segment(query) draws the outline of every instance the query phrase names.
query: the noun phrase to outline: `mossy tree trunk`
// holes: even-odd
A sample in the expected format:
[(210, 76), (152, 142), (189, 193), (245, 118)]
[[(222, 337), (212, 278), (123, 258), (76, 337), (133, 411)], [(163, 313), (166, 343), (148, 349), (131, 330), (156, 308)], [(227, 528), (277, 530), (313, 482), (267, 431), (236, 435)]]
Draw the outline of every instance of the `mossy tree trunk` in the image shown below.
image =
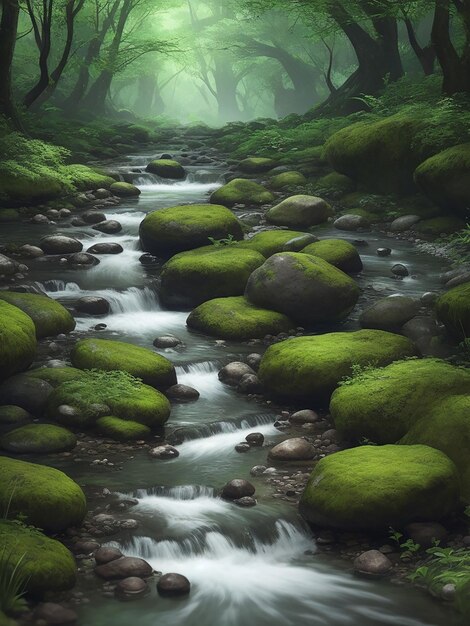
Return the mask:
[(21, 124), (12, 95), (12, 64), (17, 35), (17, 31), (20, 7), (18, 0), (4, 0), (1, 4), (0, 37), (0, 113), (6, 116), (16, 128), (21, 129)]

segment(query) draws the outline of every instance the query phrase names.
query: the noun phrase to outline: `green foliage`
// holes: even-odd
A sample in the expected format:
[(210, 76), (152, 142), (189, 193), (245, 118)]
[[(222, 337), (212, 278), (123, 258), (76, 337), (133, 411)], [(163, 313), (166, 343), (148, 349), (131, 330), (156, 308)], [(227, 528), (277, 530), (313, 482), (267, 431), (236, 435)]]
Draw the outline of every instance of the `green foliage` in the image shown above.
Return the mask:
[(409, 577), (414, 582), (423, 584), (434, 593), (439, 593), (443, 586), (447, 584), (454, 584), (457, 589), (462, 586), (470, 580), (470, 551), (466, 549), (445, 548), (440, 546), (436, 546), (426, 550), (428, 557), (425, 562), (416, 569)]
[(389, 532), (389, 536), (392, 541), (397, 544), (401, 551), (402, 551), (400, 557), (403, 559), (409, 558), (419, 552), (421, 548), (420, 544), (416, 543), (411, 539), (409, 539), (402, 541), (404, 535), (390, 526)]
[(28, 579), (28, 574), (24, 571), (22, 567), (26, 554), (23, 554), (19, 559), (14, 554), (14, 549), (9, 549), (5, 546), (0, 553), (0, 611), (8, 615), (14, 615), (26, 609), (27, 605), (24, 597)]
[(213, 237), (208, 237), (208, 238), (212, 245), (219, 247), (231, 245), (239, 243), (234, 238), (233, 234), (229, 234), (228, 237), (220, 239), (216, 239)]
[(382, 370), (378, 366), (377, 361), (364, 364), (354, 363), (351, 367), (351, 374), (342, 378), (337, 385), (342, 386), (347, 386), (366, 380), (375, 379), (377, 380), (383, 377)]

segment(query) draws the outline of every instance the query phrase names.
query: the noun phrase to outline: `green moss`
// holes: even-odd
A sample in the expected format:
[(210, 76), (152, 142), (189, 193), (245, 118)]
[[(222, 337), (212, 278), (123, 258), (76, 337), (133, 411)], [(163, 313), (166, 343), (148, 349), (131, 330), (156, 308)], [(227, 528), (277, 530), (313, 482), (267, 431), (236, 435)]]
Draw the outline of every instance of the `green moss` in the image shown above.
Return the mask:
[(343, 194), (348, 194), (354, 191), (356, 186), (354, 180), (344, 175), (337, 172), (333, 172), (320, 178), (315, 181), (315, 187), (331, 193), (331, 192)]
[(112, 416), (105, 416), (98, 419), (96, 423), (96, 426), (99, 432), (103, 435), (119, 441), (126, 441), (144, 439), (150, 436), (151, 432), (150, 428), (138, 422), (127, 420)]
[(371, 211), (365, 209), (359, 208), (352, 209), (348, 209), (340, 213), (343, 215), (358, 215), (364, 218), (371, 224), (380, 222), (383, 218)]
[(390, 527), (401, 528), (413, 521), (438, 521), (456, 510), (459, 504), (459, 480), (454, 463), (441, 452), (429, 447), (420, 445), (410, 446), (364, 446), (339, 452), (322, 459), (316, 466), (301, 497), (299, 507), (304, 519), (314, 524), (349, 530), (385, 530)]
[(413, 230), (418, 233), (435, 237), (439, 237), (442, 235), (447, 235), (458, 231), (465, 227), (465, 222), (457, 217), (447, 216), (442, 216), (429, 219), (422, 220), (413, 226)]
[(73, 165), (64, 166), (60, 171), (66, 180), (78, 191), (92, 190), (100, 188), (109, 188), (115, 181), (114, 179), (97, 171), (94, 169), (81, 164), (71, 164)]
[(269, 347), (262, 358), (259, 374), (260, 379), (271, 394), (298, 401), (315, 398), (321, 400), (328, 399), (343, 378), (350, 375), (354, 364), (366, 365), (372, 363), (384, 365), (414, 354), (413, 344), (407, 338), (387, 332), (374, 330), (364, 330), (355, 332), (342, 332), (289, 339)]
[(186, 174), (184, 168), (177, 162), (173, 160), (167, 159), (160, 159), (152, 161), (148, 164), (146, 169), (151, 173), (155, 174), (163, 178), (173, 179), (177, 180), (181, 180), (185, 178)]
[(77, 576), (75, 560), (67, 548), (60, 542), (47, 537), (38, 530), (34, 530), (13, 521), (0, 520), (0, 553), (8, 555), (8, 568), (12, 571), (20, 563), (21, 572), (26, 580), (26, 591), (33, 595), (40, 596), (47, 592), (57, 592), (70, 589), (75, 585)]
[(257, 157), (251, 157), (243, 160), (239, 163), (239, 167), (242, 172), (249, 174), (253, 174), (266, 172), (274, 168), (277, 164), (275, 160), (269, 158)]
[(272, 193), (268, 191), (261, 185), (253, 181), (238, 178), (231, 181), (218, 189), (211, 195), (210, 202), (214, 204), (219, 204), (230, 208), (236, 204), (257, 205), (267, 204), (273, 202), (275, 197)]
[(277, 253), (285, 251), (290, 251), (299, 252), (306, 244), (315, 239), (311, 234), (299, 231), (285, 230), (266, 230), (258, 233), (248, 240), (243, 241), (238, 244), (239, 247), (247, 248), (258, 252), (267, 258)]
[(3, 223), (17, 222), (20, 221), (21, 217), (19, 213), (16, 209), (10, 209), (6, 208), (4, 209), (0, 209), (0, 224)]
[(165, 264), (161, 276), (161, 285), (160, 296), (163, 304), (168, 307), (177, 308), (192, 308), (208, 300), (219, 297), (242, 295), (251, 272), (264, 263), (265, 259), (260, 253), (233, 245), (227, 246), (212, 246), (178, 254)]
[[(49, 398), (46, 413), (49, 419), (59, 421), (66, 426), (86, 426), (95, 422), (97, 417), (96, 405), (106, 405), (115, 416), (150, 426), (160, 426), (166, 422), (170, 414), (170, 404), (166, 397), (152, 387), (143, 384), (122, 372), (94, 372), (88, 372), (84, 378), (63, 383), (55, 389)], [(78, 414), (73, 416), (59, 417), (57, 409), (62, 405), (72, 406), (78, 408)]]
[(303, 249), (301, 253), (312, 255), (322, 259), (346, 273), (357, 273), (362, 271), (363, 267), (361, 259), (357, 250), (352, 244), (344, 240), (338, 239), (326, 239), (310, 244)]
[(470, 203), (470, 143), (455, 146), (441, 152), (424, 161), (415, 171), (415, 180), (417, 184), (430, 200), (444, 208), (466, 217)]
[(223, 206), (210, 205), (190, 205), (171, 207), (149, 213), (140, 225), (140, 239), (144, 249), (158, 256), (167, 257), (177, 253), (207, 245), (211, 236), (216, 240), (232, 237), (237, 240), (243, 239), (243, 232), (241, 224), (231, 212)]
[(4, 450), (18, 454), (47, 454), (68, 451), (72, 449), (76, 446), (77, 440), (75, 435), (64, 428), (58, 426), (47, 424), (29, 424), (11, 431), (0, 438), (0, 445)]
[(307, 183), (307, 179), (302, 173), (295, 171), (287, 171), (278, 174), (272, 177), (269, 181), (269, 185), (272, 189), (277, 190), (286, 189), (284, 188), (303, 186)]
[(21, 515), (26, 517), (27, 523), (52, 532), (58, 532), (72, 526), (80, 526), (86, 511), (86, 500), (80, 486), (60, 471), (49, 467), (0, 456), (0, 509), (4, 512), (8, 510), (10, 516)]
[(75, 329), (75, 320), (68, 310), (58, 302), (44, 295), (16, 292), (0, 291), (0, 299), (20, 309), (25, 313), (33, 320), (36, 331), (36, 337), (39, 339), (49, 336), (53, 336), (63, 333), (67, 333)]
[(242, 297), (228, 297), (211, 300), (201, 305), (192, 311), (187, 320), (188, 327), (206, 334), (226, 339), (241, 341), (256, 338), (261, 338), (268, 334), (276, 335), (282, 332), (286, 332), (295, 326), (285, 315), (254, 306)]
[(18, 425), (30, 421), (32, 416), (25, 410), (19, 406), (11, 405), (2, 405), (0, 408), (0, 425)]
[(315, 196), (303, 195), (295, 195), (284, 200), (270, 209), (266, 214), (267, 221), (275, 225), (286, 226), (293, 228), (306, 228), (326, 222), (328, 218), (333, 216), (334, 212), (331, 206), (322, 199)]
[(133, 184), (119, 181), (120, 182), (114, 182), (110, 187), (110, 191), (115, 195), (121, 197), (128, 197), (137, 196), (141, 193), (140, 189)]
[(436, 312), (438, 317), (445, 325), (449, 333), (458, 339), (465, 339), (470, 337), (470, 283), (464, 283), (451, 289), (438, 299), (436, 305)]
[(41, 175), (29, 172), (25, 169), (15, 175), (7, 174), (0, 171), (0, 204), (18, 206), (34, 204), (57, 197), (64, 193), (68, 190), (66, 184), (62, 183), (59, 177), (55, 176), (51, 173), (45, 173)]
[(34, 358), (36, 351), (36, 342), (35, 327), (31, 318), (18, 308), (0, 299), (0, 380), (26, 369), (30, 365)]
[(86, 375), (83, 371), (72, 367), (43, 367), (27, 371), (25, 375), (32, 378), (37, 378), (45, 381), (55, 388), (64, 382), (75, 380), (82, 378)]
[(80, 369), (95, 369), (107, 371), (121, 370), (141, 379), (143, 383), (162, 389), (166, 389), (176, 383), (176, 374), (173, 364), (166, 358), (150, 350), (131, 344), (119, 341), (99, 339), (85, 339), (77, 342), (72, 350), (71, 357), (72, 364)]

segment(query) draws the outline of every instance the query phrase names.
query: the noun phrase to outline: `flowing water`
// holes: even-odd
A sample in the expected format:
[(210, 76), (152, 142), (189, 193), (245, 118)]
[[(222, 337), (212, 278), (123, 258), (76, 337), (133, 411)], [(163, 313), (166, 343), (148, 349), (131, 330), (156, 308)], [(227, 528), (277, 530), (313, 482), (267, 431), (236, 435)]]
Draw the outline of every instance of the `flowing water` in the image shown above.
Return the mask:
[[(269, 443), (282, 439), (282, 434), (273, 425), (277, 415), (219, 383), (217, 373), (220, 366), (253, 350), (247, 346), (220, 342), (185, 329), (186, 312), (165, 311), (158, 301), (158, 264), (142, 266), (137, 227), (148, 211), (177, 204), (205, 202), (210, 192), (219, 186), (223, 169), (215, 167), (192, 168), (186, 181), (169, 183), (144, 172), (144, 165), (155, 156), (149, 154), (130, 157), (125, 163), (113, 164), (123, 179), (136, 183), (143, 192), (138, 199), (125, 200), (106, 214), (108, 219), (117, 219), (124, 227), (118, 235), (102, 235), (89, 227), (6, 225), (0, 236), (0, 241), (35, 243), (43, 235), (58, 231), (81, 239), (85, 250), (96, 242), (111, 241), (122, 244), (124, 252), (118, 255), (99, 255), (100, 264), (88, 270), (67, 270), (57, 262), (31, 261), (28, 287), (70, 305), (83, 295), (101, 295), (110, 302), (111, 312), (102, 318), (78, 317), (75, 335), (115, 338), (150, 347), (155, 336), (175, 333), (184, 343), (184, 347), (162, 351), (177, 367), (178, 381), (196, 387), (202, 395), (196, 403), (174, 405), (168, 426), (181, 432), (180, 457), (170, 461), (156, 461), (137, 451), (124, 462), (120, 473), (61, 459), (54, 462), (83, 485), (105, 486), (123, 498), (134, 497), (139, 502), (129, 513), (140, 523), (136, 534), (130, 535), (118, 544), (125, 553), (146, 558), (157, 571), (182, 573), (191, 580), (192, 590), (189, 599), (173, 600), (157, 597), (155, 590), (146, 598), (131, 604), (102, 597), (94, 582), (90, 582), (90, 603), (79, 610), (84, 626), (126, 626), (133, 622), (143, 626), (242, 626), (382, 626), (450, 626), (454, 619), (444, 607), (418, 591), (381, 582), (371, 582), (355, 579), (346, 564), (316, 552), (315, 539), (290, 504), (271, 498), (266, 482), (253, 478), (257, 490), (258, 506), (246, 510), (217, 498), (218, 489), (233, 477), (249, 477), (250, 467), (266, 462), (266, 452), (257, 448), (246, 454), (237, 454), (233, 447), (251, 431), (262, 432)], [(358, 280), (367, 299), (400, 292), (415, 295), (437, 288), (442, 262), (415, 249), (407, 242), (393, 240), (393, 255), (388, 258), (376, 257), (375, 248), (390, 245), (389, 239), (375, 233), (362, 234), (361, 254), (366, 269)], [(398, 283), (389, 270), (398, 261), (411, 267), (411, 275)], [(328, 225), (318, 229), (320, 236), (343, 236)], [(104, 331), (93, 330), (98, 321), (107, 325)], [(358, 325), (354, 315), (347, 327), (353, 329)]]

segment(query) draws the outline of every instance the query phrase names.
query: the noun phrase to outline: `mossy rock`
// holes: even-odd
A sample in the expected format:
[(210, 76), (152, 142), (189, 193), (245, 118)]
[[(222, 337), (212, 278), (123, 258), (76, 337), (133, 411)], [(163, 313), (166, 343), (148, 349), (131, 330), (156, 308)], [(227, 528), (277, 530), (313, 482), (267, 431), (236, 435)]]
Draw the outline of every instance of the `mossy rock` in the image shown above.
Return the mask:
[[(152, 387), (135, 381), (130, 385), (127, 380), (115, 379), (115, 372), (110, 372), (109, 380), (103, 379), (103, 373), (91, 373), (82, 379), (66, 382), (57, 387), (49, 397), (46, 412), (48, 418), (59, 422), (65, 426), (86, 427), (95, 423), (98, 418), (102, 416), (103, 405), (114, 415), (120, 418), (137, 422), (149, 426), (161, 426), (168, 420), (170, 413), (170, 403), (164, 395)], [(68, 414), (59, 413), (58, 408), (63, 405), (71, 406), (77, 409), (76, 413)]]
[(280, 226), (286, 226), (292, 228), (308, 228), (325, 222), (335, 214), (332, 207), (325, 201), (319, 197), (307, 195), (297, 195), (287, 198), (267, 211), (266, 218), (269, 223)]
[(345, 240), (339, 239), (326, 239), (310, 244), (301, 250), (302, 253), (312, 255), (320, 258), (346, 273), (357, 273), (362, 271), (363, 265), (359, 254), (355, 246)]
[(315, 188), (324, 190), (329, 193), (339, 194), (343, 195), (351, 193), (356, 189), (356, 183), (351, 178), (337, 172), (333, 172), (320, 178), (315, 181)]
[(121, 197), (130, 197), (139, 196), (141, 193), (140, 189), (134, 185), (130, 183), (124, 182), (118, 181), (120, 182), (114, 182), (110, 187), (110, 191), (115, 195)]
[(470, 204), (470, 143), (454, 146), (435, 155), (424, 161), (415, 171), (415, 180), (417, 185), (431, 201), (445, 209), (458, 213), (463, 217), (468, 216)]
[(0, 438), (0, 446), (5, 450), (17, 454), (46, 454), (70, 451), (76, 446), (77, 440), (76, 436), (66, 429), (58, 426), (47, 424), (29, 424), (11, 431)]
[(291, 329), (296, 326), (288, 317), (282, 314), (255, 306), (247, 301), (244, 297), (228, 297), (211, 300), (202, 304), (191, 312), (187, 320), (188, 327), (212, 336), (230, 340), (243, 341), (255, 338), (261, 338), (269, 334), (273, 336)]
[(47, 174), (40, 175), (29, 172), (23, 167), (21, 175), (14, 176), (9, 173), (4, 173), (0, 172), (0, 204), (9, 207), (32, 205), (55, 198), (63, 194), (67, 189), (66, 184), (61, 180), (60, 175), (54, 176)]
[(428, 219), (422, 220), (411, 228), (417, 233), (430, 236), (434, 238), (454, 233), (464, 228), (465, 228), (465, 222), (457, 217), (447, 216), (441, 216)]
[(275, 200), (275, 196), (258, 183), (249, 180), (237, 178), (224, 185), (211, 194), (210, 201), (213, 204), (219, 204), (230, 208), (236, 204), (257, 205), (268, 204)]
[(457, 339), (465, 339), (470, 337), (470, 283), (464, 283), (451, 289), (440, 297), (436, 303), (436, 312), (439, 319), (446, 327), (449, 333)]
[(159, 159), (153, 161), (148, 164), (146, 170), (163, 178), (177, 180), (182, 180), (186, 177), (186, 173), (183, 167), (176, 161), (169, 159)]
[(212, 204), (207, 205), (191, 205), (171, 207), (149, 213), (141, 223), (139, 232), (141, 243), (144, 249), (160, 257), (168, 257), (180, 252), (204, 246), (210, 243), (210, 238), (217, 240), (227, 239), (231, 237), (236, 240), (243, 239), (243, 232), (241, 223), (226, 207)]
[(346, 127), (333, 134), (325, 143), (325, 154), (330, 164), (336, 171), (349, 177), (355, 181), (363, 188), (379, 193), (406, 193), (414, 188), (413, 173), (419, 163), (423, 160), (423, 156), (413, 143), (414, 136), (425, 126), (426, 121), (403, 113), (399, 113), (376, 122), (359, 122)]
[(340, 321), (346, 318), (357, 302), (360, 291), (355, 281), (343, 272), (320, 258), (301, 253), (286, 252), (273, 255), (260, 267), (251, 274), (246, 287), (245, 296), (248, 300), (257, 306), (285, 314), (297, 323), (311, 326), (318, 323)]
[(71, 367), (41, 367), (26, 372), (25, 375), (31, 378), (37, 378), (45, 381), (55, 388), (65, 382), (82, 378), (86, 375), (82, 370)]
[(58, 302), (44, 295), (16, 292), (0, 291), (0, 299), (20, 309), (32, 319), (36, 330), (36, 337), (39, 339), (50, 336), (55, 336), (62, 333), (68, 333), (75, 329), (75, 320), (68, 310)]
[(21, 220), (20, 213), (16, 209), (0, 208), (0, 223), (8, 223), (17, 222)]
[(71, 182), (74, 187), (79, 191), (93, 190), (101, 188), (109, 188), (112, 184), (116, 182), (114, 178), (106, 175), (96, 169), (80, 164), (73, 164), (62, 167), (62, 172), (66, 179)]
[(86, 512), (86, 500), (83, 492), (77, 483), (72, 480), (62, 472), (54, 468), (0, 456), (0, 507), (3, 511), (8, 510), (11, 517), (20, 515), (25, 516), (27, 523), (50, 532), (60, 532), (72, 526), (80, 526)]
[[(7, 572), (12, 573), (16, 566), (25, 580), (26, 591), (31, 595), (40, 596), (47, 592), (58, 592), (70, 589), (76, 584), (77, 570), (74, 558), (68, 549), (61, 543), (46, 536), (38, 530), (31, 529), (14, 521), (2, 519), (0, 523), (0, 554), (4, 555), (3, 565), (7, 568)], [(51, 516), (54, 516), (54, 511), (50, 511)]]
[(31, 318), (18, 308), (0, 299), (0, 381), (14, 374), (27, 369), (34, 359), (36, 352), (36, 335), (35, 326)]
[(272, 177), (269, 181), (269, 185), (272, 189), (277, 190), (281, 190), (286, 188), (303, 186), (307, 184), (307, 180), (305, 176), (301, 173), (296, 171), (285, 171), (287, 172), (282, 172)]
[(126, 372), (142, 380), (143, 383), (160, 389), (166, 389), (176, 383), (176, 374), (173, 364), (166, 358), (152, 351), (142, 347), (119, 341), (99, 339), (85, 339), (77, 342), (72, 350), (71, 357), (72, 364), (79, 369), (96, 369), (106, 371), (114, 371), (118, 370)]
[(20, 425), (32, 420), (33, 416), (27, 411), (21, 407), (14, 405), (2, 405), (0, 408), (0, 426)]
[(263, 173), (268, 171), (276, 167), (277, 163), (275, 160), (269, 158), (257, 157), (250, 157), (243, 160), (239, 163), (239, 169), (243, 172), (247, 174), (252, 174)]
[(351, 375), (354, 365), (365, 366), (372, 363), (383, 365), (414, 355), (416, 351), (411, 341), (404, 337), (383, 331), (373, 330), (363, 330), (354, 332), (340, 332), (321, 335), (292, 338), (269, 347), (263, 356), (258, 374), (267, 391), (273, 394), (290, 400), (303, 401), (310, 399), (327, 400), (343, 378)]
[(143, 424), (131, 420), (127, 420), (113, 416), (105, 416), (98, 419), (96, 423), (96, 427), (100, 434), (118, 441), (128, 441), (148, 438), (150, 436), (151, 432), (150, 428)]
[(208, 300), (220, 297), (242, 295), (249, 277), (254, 270), (264, 263), (265, 259), (260, 253), (233, 245), (226, 246), (210, 246), (179, 254), (170, 259), (163, 267), (161, 278), (160, 298), (164, 306), (178, 309), (192, 308)]
[(256, 234), (250, 239), (240, 242), (237, 246), (260, 252), (266, 259), (274, 254), (287, 251), (299, 252), (308, 244), (317, 240), (317, 237), (309, 233), (289, 230), (266, 230)]
[(399, 529), (414, 521), (438, 521), (453, 513), (459, 507), (459, 479), (455, 465), (445, 454), (430, 447), (421, 445), (407, 446), (386, 445), (382, 446), (364, 446), (339, 452), (321, 459), (315, 468), (300, 499), (299, 507), (302, 517), (312, 524), (346, 530), (384, 531), (391, 527)]

